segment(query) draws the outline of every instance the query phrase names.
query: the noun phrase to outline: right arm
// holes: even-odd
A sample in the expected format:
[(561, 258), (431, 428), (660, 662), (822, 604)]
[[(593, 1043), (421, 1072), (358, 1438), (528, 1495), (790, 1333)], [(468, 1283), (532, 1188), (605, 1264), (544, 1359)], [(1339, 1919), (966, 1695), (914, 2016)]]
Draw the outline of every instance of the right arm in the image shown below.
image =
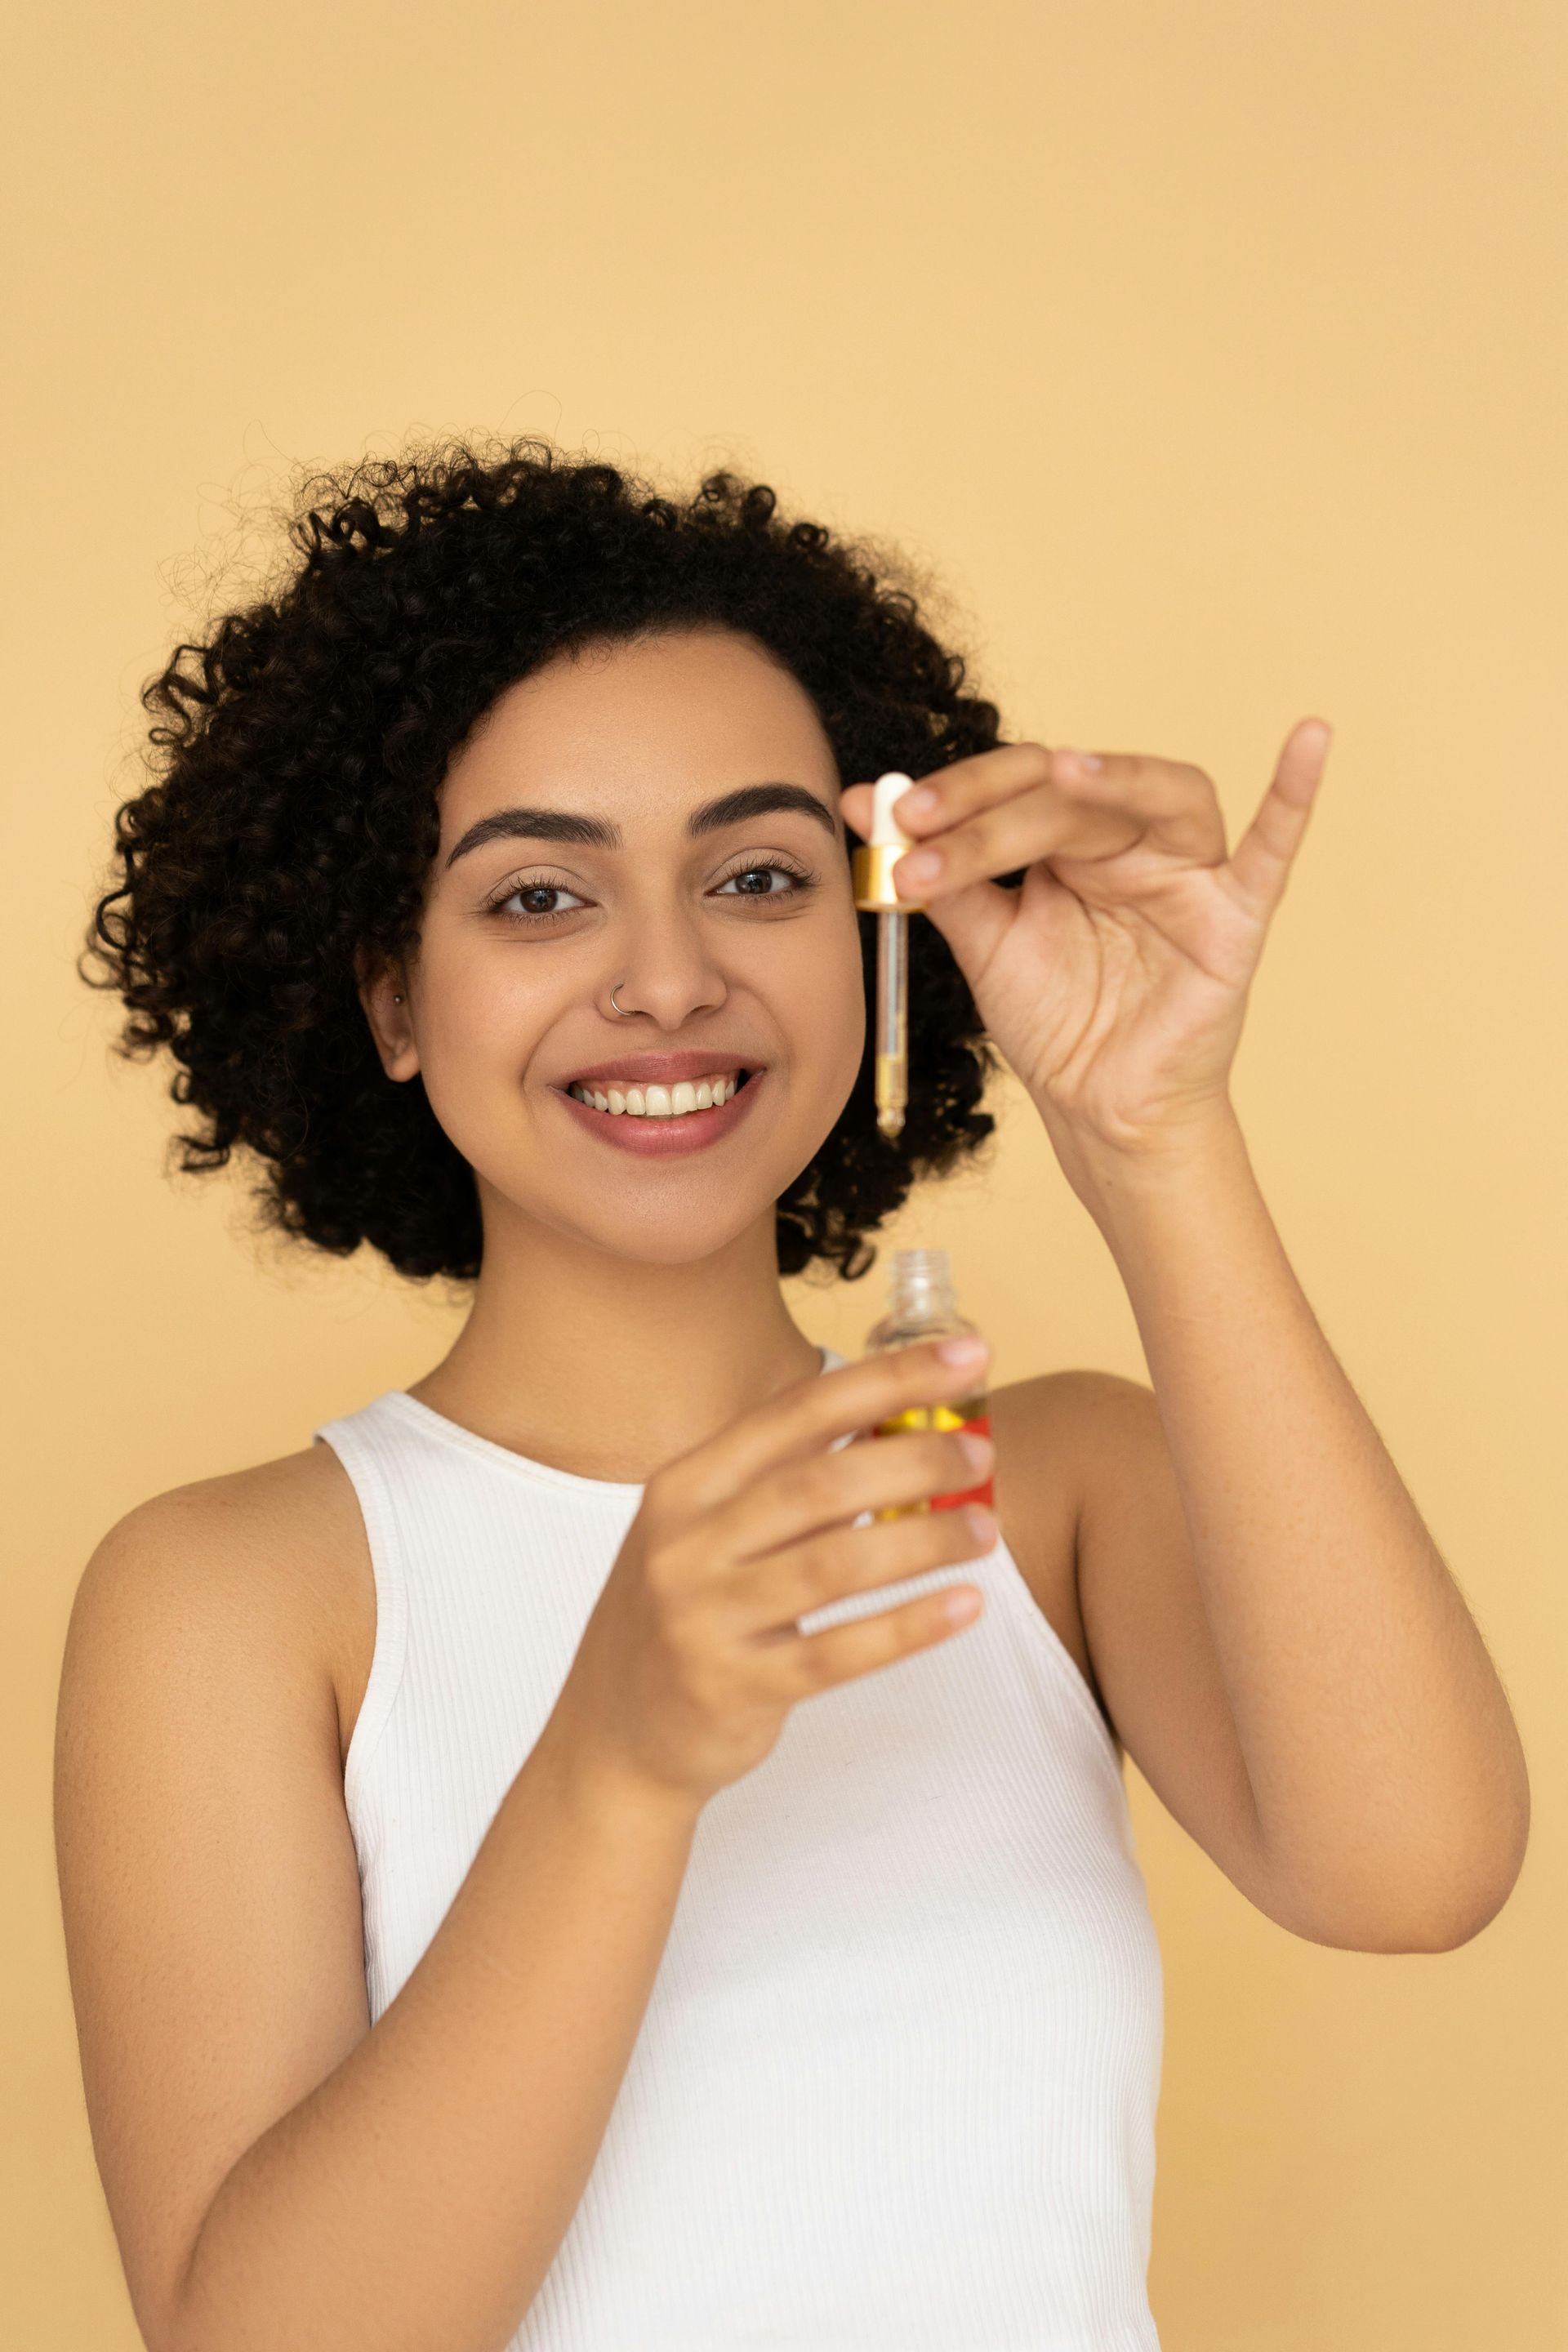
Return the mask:
[(921, 1347), (816, 1376), (741, 1420), (651, 1480), (545, 1728), (510, 1788), (442, 1923), (396, 1997), (372, 2028), (366, 2009), (356, 1861), (345, 1818), (331, 1685), (305, 1664), (298, 1591), (267, 1570), (261, 1538), (213, 1488), (183, 1488), (132, 1513), (101, 1543), (82, 1579), (68, 1639), (57, 1738), (57, 1839), (67, 1942), (95, 2148), (139, 2325), (153, 2352), (500, 2352), (537, 2293), (581, 2199), (641, 2025), (706, 1798), (763, 1759), (797, 1699), (952, 1636), (943, 1591), (803, 1637), (790, 1622), (845, 1594), (973, 1557), (993, 1539), (954, 1509), (850, 1528), (854, 1516), (973, 1483), (954, 1434), (905, 1435), (824, 1453), (831, 1437), (973, 1384)]
[(333, 1706), (290, 1665), (300, 1643), (268, 1614), (200, 1490), (184, 1490), (131, 1514), (100, 1545), (83, 1579), (68, 1643), (59, 1718), (57, 1815), (61, 1890), (93, 2139), (137, 2320), (152, 2352), (486, 2352), (507, 2342), (549, 2267), (587, 2179), (646, 2008), (686, 1866), (697, 1808), (597, 1778), (547, 1731), (522, 1764), (432, 1942), (373, 2030), (366, 2005), (356, 1864), (343, 1813)]
[(524, 1760), (432, 1942), (377, 2024), (313, 2091), (261, 2135), (221, 2182), (175, 2286), (179, 2315), (174, 2344), (238, 2352), (500, 2347), (510, 2337), (554, 2258), (595, 2161), (645, 2012), (687, 1865), (697, 1809), (640, 1801), (641, 1791), (600, 1785), (547, 1734)]

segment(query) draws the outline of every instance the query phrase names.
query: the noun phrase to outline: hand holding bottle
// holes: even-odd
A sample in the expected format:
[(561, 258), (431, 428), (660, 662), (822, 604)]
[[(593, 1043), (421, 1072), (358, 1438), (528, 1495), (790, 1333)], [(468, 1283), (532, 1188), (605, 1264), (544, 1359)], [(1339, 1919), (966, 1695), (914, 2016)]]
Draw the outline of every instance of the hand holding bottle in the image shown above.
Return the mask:
[[(921, 1502), (973, 1486), (990, 1468), (991, 1442), (973, 1432), (924, 1430), (835, 1447), (834, 1440), (876, 1429), (901, 1412), (972, 1397), (984, 1373), (985, 1342), (964, 1335), (898, 1349), (805, 1379), (654, 1474), (587, 1624), (550, 1723), (580, 1763), (694, 1808), (759, 1764), (775, 1745), (789, 1710), (801, 1698), (884, 1667), (949, 1637), (982, 1606), (976, 1587), (951, 1584), (886, 1611), (803, 1635), (795, 1621), (843, 1597), (983, 1555), (995, 1542), (995, 1520), (984, 1509), (920, 1510)], [(858, 1517), (891, 1510), (899, 1515), (856, 1527)]]

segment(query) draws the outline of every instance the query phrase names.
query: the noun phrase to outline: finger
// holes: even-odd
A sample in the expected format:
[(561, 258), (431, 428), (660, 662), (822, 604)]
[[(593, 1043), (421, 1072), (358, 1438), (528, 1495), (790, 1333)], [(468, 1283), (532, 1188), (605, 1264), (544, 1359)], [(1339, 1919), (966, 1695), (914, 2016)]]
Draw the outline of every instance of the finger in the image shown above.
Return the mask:
[(1304, 835), (1332, 735), (1325, 721), (1313, 718), (1297, 723), (1283, 747), (1273, 780), (1228, 864), (1228, 873), (1247, 908), (1266, 922), (1282, 896), (1294, 857)]
[(727, 1622), (740, 1633), (786, 1638), (795, 1631), (795, 1621), (851, 1594), (897, 1583), (936, 1569), (984, 1556), (994, 1547), (998, 1532), (994, 1516), (979, 1506), (949, 1512), (924, 1514), (820, 1536), (752, 1563), (732, 1577), (718, 1604)]
[(973, 1586), (952, 1582), (896, 1607), (822, 1630), (786, 1637), (771, 1655), (792, 1703), (812, 1694), (879, 1671), (901, 1659), (957, 1635), (984, 1611), (984, 1594)]
[(1192, 845), (1199, 852), (1212, 841), (1219, 810), (1213, 782), (1205, 771), (1194, 764), (1139, 754), (1082, 751), (1069, 747), (1027, 744), (974, 756), (924, 778), (894, 803), (892, 813), (902, 830), (923, 840), (947, 830), (986, 809), (1045, 786), (1053, 787), (1066, 801), (1120, 805), (1142, 816), (1152, 828), (1177, 826), (1190, 833), (1194, 820), (1203, 830)]
[(1055, 855), (1087, 859), (1110, 856), (1132, 845), (1148, 828), (1147, 817), (1123, 804), (1085, 802), (1047, 782), (978, 811), (900, 858), (891, 869), (892, 885), (900, 898), (924, 901)]
[[(1119, 855), (1146, 835), (1158, 851), (1191, 862), (1217, 865), (1226, 855), (1224, 823), (1213, 781), (1194, 765), (1133, 754), (1100, 753), (1092, 770), (1082, 753), (1059, 749), (1050, 754), (1050, 773), (1045, 781), (1008, 790), (971, 779), (962, 781), (951, 824), (933, 834), (934, 813), (922, 819), (921, 847), (900, 859), (891, 871), (894, 887), (913, 899), (1048, 857), (1089, 861)], [(928, 788), (945, 793), (950, 771)], [(900, 820), (909, 793), (895, 805)]]
[(939, 831), (997, 802), (1049, 782), (1058, 773), (1058, 763), (1072, 757), (1071, 752), (1055, 751), (1035, 740), (1002, 746), (956, 761), (921, 779), (894, 803), (892, 813), (902, 831), (919, 837)]
[[(989, 797), (1027, 788), (1045, 781), (1051, 773), (1052, 751), (1036, 741), (1000, 746), (954, 761), (921, 781), (900, 797), (893, 809), (900, 828), (914, 836), (931, 828), (924, 822), (905, 822), (906, 810), (918, 814), (930, 806), (956, 804), (955, 796), (973, 793), (975, 797), (958, 813), (967, 814), (968, 805), (980, 806)], [(847, 824), (864, 838), (868, 836), (872, 815), (873, 794), (870, 783), (857, 783), (841, 793), (840, 811)], [(937, 789), (937, 803), (927, 803), (921, 795)]]
[(649, 1487), (657, 1488), (661, 1504), (687, 1514), (714, 1509), (765, 1471), (780, 1464), (828, 1448), (836, 1438), (875, 1426), (916, 1403), (950, 1402), (973, 1393), (984, 1382), (990, 1349), (958, 1337), (898, 1348), (805, 1379), (744, 1415), (657, 1474)]
[[(991, 1441), (973, 1432), (934, 1431), (896, 1433), (871, 1442), (788, 1462), (763, 1475), (700, 1519), (703, 1552), (726, 1563), (767, 1553), (846, 1522), (864, 1511), (914, 1505), (937, 1496), (966, 1492), (980, 1482), (994, 1462)], [(716, 1573), (729, 1575), (728, 1563)]]
[[(988, 881), (944, 893), (924, 911), (947, 941), (973, 982), (978, 978), (1018, 914), (1017, 892), (1000, 888)], [(849, 827), (864, 835), (869, 835), (872, 820), (872, 786), (858, 784), (847, 789), (841, 798), (841, 811)]]

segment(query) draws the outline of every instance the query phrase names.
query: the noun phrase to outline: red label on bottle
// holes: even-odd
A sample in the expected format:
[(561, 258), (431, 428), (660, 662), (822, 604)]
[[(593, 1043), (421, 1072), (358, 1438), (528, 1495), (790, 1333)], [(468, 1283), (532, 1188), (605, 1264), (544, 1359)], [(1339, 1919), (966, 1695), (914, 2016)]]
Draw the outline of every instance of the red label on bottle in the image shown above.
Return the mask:
[[(987, 1401), (983, 1397), (957, 1401), (953, 1405), (915, 1406), (877, 1425), (877, 1435), (929, 1429), (965, 1430), (990, 1439), (991, 1426)], [(968, 1488), (931, 1497), (928, 1502), (891, 1507), (877, 1514), (879, 1517), (898, 1516), (906, 1510), (943, 1510), (975, 1503), (994, 1509), (992, 1477)]]

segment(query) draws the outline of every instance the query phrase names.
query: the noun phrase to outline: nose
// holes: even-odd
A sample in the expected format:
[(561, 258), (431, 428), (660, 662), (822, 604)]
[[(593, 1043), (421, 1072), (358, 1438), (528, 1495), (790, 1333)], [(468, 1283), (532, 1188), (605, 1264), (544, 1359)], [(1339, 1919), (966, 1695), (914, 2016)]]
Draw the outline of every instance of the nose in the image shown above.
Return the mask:
[[(728, 997), (728, 983), (700, 927), (668, 908), (645, 910), (635, 919), (618, 927), (600, 995), (600, 1005), (617, 1026), (624, 1013), (650, 1017), (659, 1030), (677, 1034), (695, 1017), (721, 1008)], [(618, 1010), (608, 1007), (613, 990)]]

